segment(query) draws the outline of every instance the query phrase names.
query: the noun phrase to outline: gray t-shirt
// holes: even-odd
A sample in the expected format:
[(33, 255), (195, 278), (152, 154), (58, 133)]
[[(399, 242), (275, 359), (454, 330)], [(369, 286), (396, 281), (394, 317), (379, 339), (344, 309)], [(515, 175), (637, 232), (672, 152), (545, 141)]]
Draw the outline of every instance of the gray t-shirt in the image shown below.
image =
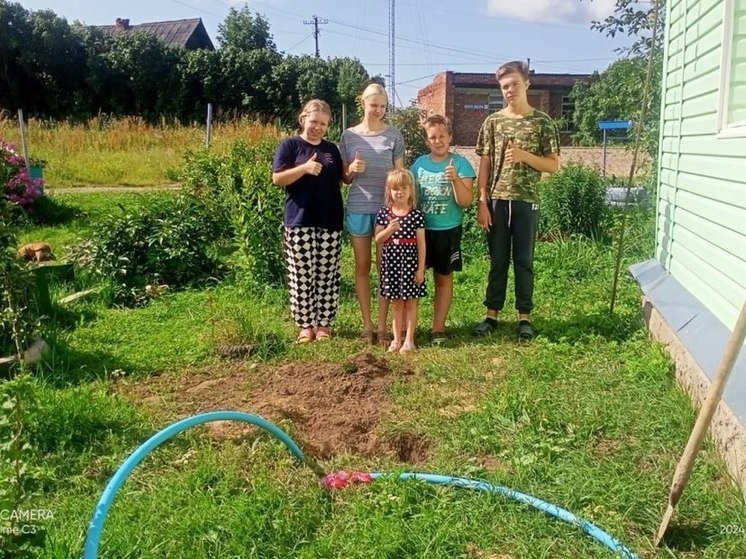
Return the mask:
[(404, 142), (400, 131), (396, 127), (389, 126), (376, 134), (362, 135), (350, 128), (346, 129), (342, 134), (339, 147), (345, 168), (355, 159), (355, 152), (359, 152), (361, 158), (366, 164), (366, 171), (354, 178), (350, 188), (347, 204), (347, 213), (377, 214), (384, 204), (384, 196), (386, 176), (394, 167), (394, 162), (404, 157)]

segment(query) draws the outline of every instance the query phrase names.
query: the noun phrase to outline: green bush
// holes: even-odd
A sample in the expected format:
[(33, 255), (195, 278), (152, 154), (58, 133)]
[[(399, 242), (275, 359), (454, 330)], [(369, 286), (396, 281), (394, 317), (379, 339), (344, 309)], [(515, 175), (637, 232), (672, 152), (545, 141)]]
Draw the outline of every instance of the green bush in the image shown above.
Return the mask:
[(159, 199), (152, 205), (130, 210), (122, 206), (122, 214), (108, 215), (96, 228), (93, 239), (84, 245), (74, 257), (77, 262), (110, 282), (113, 287), (113, 303), (130, 306), (144, 303), (149, 295), (146, 285), (177, 288), (196, 284), (208, 278), (221, 275), (223, 269), (216, 256), (217, 242), (227, 234), (220, 219), (195, 196), (181, 195), (174, 199), (166, 198)]
[(34, 282), (30, 272), (16, 257), (16, 250), (17, 240), (12, 225), (14, 210), (7, 201), (0, 199), (0, 356), (17, 354), (26, 349), (35, 331), (39, 321), (32, 304), (32, 297)]
[(397, 127), (401, 132), (404, 140), (405, 148), (405, 164), (408, 168), (419, 156), (429, 152), (425, 139), (423, 130), (421, 124), (421, 111), (415, 106), (410, 106), (403, 109), (390, 108), (386, 119), (391, 125)]
[(601, 236), (608, 213), (606, 202), (606, 190), (603, 180), (596, 170), (572, 162), (541, 183), (541, 229), (545, 234), (565, 236), (577, 234), (593, 238)]
[(271, 172), (272, 160), (278, 144), (273, 139), (251, 144), (239, 140), (233, 144), (227, 154), (216, 154), (208, 152), (192, 152), (187, 154), (182, 172), (185, 189), (200, 198), (206, 206), (215, 207), (215, 213), (231, 226), (241, 256), (236, 264), (247, 273), (248, 282), (252, 287), (260, 289), (281, 286), (284, 281), (284, 262), (282, 244), (282, 224), (284, 209), (284, 191), (272, 184)]

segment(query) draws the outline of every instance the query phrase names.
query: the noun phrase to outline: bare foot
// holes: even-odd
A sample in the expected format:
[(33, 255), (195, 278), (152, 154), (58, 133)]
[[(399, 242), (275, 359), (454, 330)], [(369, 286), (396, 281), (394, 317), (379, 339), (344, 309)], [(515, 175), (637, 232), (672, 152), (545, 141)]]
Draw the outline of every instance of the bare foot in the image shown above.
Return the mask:
[(415, 347), (414, 343), (408, 342), (404, 342), (399, 349), (399, 353), (404, 353), (411, 352), (416, 350), (416, 345)]
[(391, 353), (400, 351), (402, 346), (401, 343), (397, 342), (398, 341), (392, 340), (387, 350), (387, 352)]

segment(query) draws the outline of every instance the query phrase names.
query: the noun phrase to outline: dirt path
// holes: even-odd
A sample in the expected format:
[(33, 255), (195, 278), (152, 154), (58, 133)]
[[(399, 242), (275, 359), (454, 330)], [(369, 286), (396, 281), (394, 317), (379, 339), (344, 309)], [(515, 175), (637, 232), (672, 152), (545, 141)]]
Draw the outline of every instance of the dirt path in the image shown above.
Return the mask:
[(59, 194), (77, 194), (100, 193), (112, 192), (119, 193), (143, 192), (156, 191), (174, 191), (182, 189), (180, 183), (171, 183), (173, 184), (157, 185), (131, 186), (97, 185), (85, 185), (70, 187), (46, 187), (45, 191), (50, 194), (54, 195)]

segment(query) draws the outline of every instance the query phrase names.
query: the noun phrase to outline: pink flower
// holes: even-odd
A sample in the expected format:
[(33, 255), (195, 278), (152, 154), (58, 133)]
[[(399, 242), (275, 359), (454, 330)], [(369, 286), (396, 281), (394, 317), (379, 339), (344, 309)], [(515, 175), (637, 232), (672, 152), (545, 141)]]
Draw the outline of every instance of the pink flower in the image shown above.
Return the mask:
[(370, 483), (374, 480), (370, 474), (363, 472), (353, 472), (350, 474), (343, 470), (338, 472), (329, 474), (324, 477), (321, 482), (322, 486), (328, 489), (342, 489), (351, 484)]

